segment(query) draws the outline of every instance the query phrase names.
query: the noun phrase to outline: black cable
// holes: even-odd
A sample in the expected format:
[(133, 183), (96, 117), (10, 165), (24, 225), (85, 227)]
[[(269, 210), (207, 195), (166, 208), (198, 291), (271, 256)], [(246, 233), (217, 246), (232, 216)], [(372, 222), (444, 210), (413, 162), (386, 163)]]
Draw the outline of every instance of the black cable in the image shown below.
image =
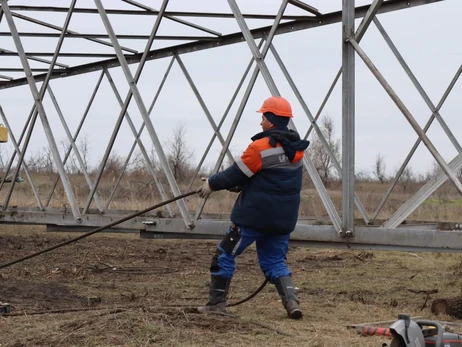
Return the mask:
[(190, 192), (180, 195), (140, 211), (132, 214), (119, 220), (93, 230), (80, 236), (74, 238), (58, 244), (38, 252), (23, 257), (2, 265), (0, 265), (0, 269), (2, 269), (23, 261), (51, 251), (69, 244), (85, 238), (121, 223), (165, 205), (180, 199), (191, 195), (196, 194), (196, 191), (190, 191)]
[(232, 303), (226, 304), (226, 307), (231, 307), (239, 305), (248, 301), (254, 297), (263, 290), (263, 289), (269, 281), (267, 280), (269, 279), (265, 279), (263, 283), (260, 286), (260, 287), (255, 290), (252, 294), (245, 298), (236, 302)]
[[(170, 203), (180, 199), (191, 195), (196, 194), (196, 191), (192, 191), (187, 193), (180, 195), (135, 213), (116, 221), (106, 225), (93, 230), (89, 232), (74, 238), (58, 244), (43, 250), (26, 256), (15, 260), (5, 264), (0, 265), (0, 270), (10, 266), (24, 261), (43, 254), (67, 245), (85, 238), (102, 231), (124, 222), (133, 218)], [(254, 297), (261, 292), (268, 282), (268, 279), (265, 280), (252, 294), (245, 298), (236, 302), (227, 304), (226, 306), (229, 307), (237, 306), (250, 300)]]

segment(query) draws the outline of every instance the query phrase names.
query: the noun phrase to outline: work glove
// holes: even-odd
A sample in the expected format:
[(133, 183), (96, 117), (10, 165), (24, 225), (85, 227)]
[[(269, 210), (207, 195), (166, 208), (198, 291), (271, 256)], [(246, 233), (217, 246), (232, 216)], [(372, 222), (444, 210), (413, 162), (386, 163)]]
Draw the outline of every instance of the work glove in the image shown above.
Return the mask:
[(207, 178), (201, 187), (199, 187), (196, 191), (197, 194), (202, 198), (206, 198), (211, 194), (213, 190), (210, 187), (208, 182), (208, 178)]

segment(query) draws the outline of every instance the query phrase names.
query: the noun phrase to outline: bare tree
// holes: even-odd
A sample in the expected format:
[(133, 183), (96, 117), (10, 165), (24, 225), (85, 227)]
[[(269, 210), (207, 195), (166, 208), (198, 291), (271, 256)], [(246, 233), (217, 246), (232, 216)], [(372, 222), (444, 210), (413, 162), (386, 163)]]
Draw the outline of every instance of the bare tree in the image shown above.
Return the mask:
[(367, 169), (361, 169), (355, 168), (355, 179), (356, 181), (365, 182), (370, 182), (371, 180), (371, 176)]
[[(85, 134), (84, 136), (80, 138), (77, 147), (79, 151), (82, 161), (83, 165), (83, 169), (87, 172), (89, 171), (90, 153), (91, 148), (90, 144), (90, 140), (89, 140), (87, 135)], [(79, 172), (80, 174), (80, 169)]]
[[(334, 165), (331, 157), (321, 141), (319, 139), (315, 132), (311, 140), (310, 151), (310, 156), (316, 169), (325, 185), (334, 177)], [(341, 143), (340, 138), (335, 138), (334, 124), (333, 119), (327, 115), (326, 115), (321, 118), (319, 127), (326, 141), (337, 160), (340, 160), (341, 154), (340, 155)]]
[(411, 191), (412, 185), (416, 180), (416, 178), (413, 171), (411, 167), (406, 167), (403, 171), (399, 179), (398, 180), (399, 184), (402, 188), (403, 192), (407, 193)]
[(135, 150), (132, 155), (130, 160), (127, 165), (127, 171), (131, 173), (138, 173), (138, 174), (147, 172), (146, 171), (146, 167), (145, 166), (143, 154), (139, 150)]
[(43, 162), (42, 166), (44, 171), (44, 172), (48, 173), (55, 172), (55, 165), (53, 155), (50, 147), (43, 147), (43, 158), (42, 156)]
[(432, 165), (428, 171), (427, 171), (425, 179), (427, 181), (431, 179), (435, 176), (441, 172), (441, 169), (438, 163), (434, 160), (432, 163)]
[[(78, 174), (82, 174), (83, 169), (87, 172), (89, 171), (90, 153), (90, 142), (87, 135), (83, 135), (76, 144), (76, 146), (82, 160), (83, 167), (81, 166), (73, 147), (72, 148), (68, 157), (66, 161), (66, 169), (71, 173)], [(61, 149), (61, 154), (63, 161), (70, 147), (70, 142), (66, 139), (60, 141)]]
[(387, 178), (385, 173), (386, 169), (386, 165), (384, 157), (379, 153), (380, 154), (377, 154), (373, 171), (373, 175), (382, 183), (386, 182)]
[(124, 166), (125, 159), (121, 156), (119, 155), (115, 152), (114, 152), (109, 155), (104, 170), (104, 174), (115, 180), (115, 178), (119, 176)]
[(172, 138), (168, 141), (167, 145), (168, 151), (168, 157), (169, 163), (172, 169), (174, 177), (178, 181), (183, 180), (190, 168), (189, 160), (193, 157), (193, 151), (189, 150), (185, 140), (186, 128), (185, 124), (180, 122), (174, 129)]
[(25, 160), (28, 166), (30, 171), (40, 173), (50, 173), (54, 172), (55, 165), (51, 150), (49, 147), (43, 147), (36, 152), (29, 155)]

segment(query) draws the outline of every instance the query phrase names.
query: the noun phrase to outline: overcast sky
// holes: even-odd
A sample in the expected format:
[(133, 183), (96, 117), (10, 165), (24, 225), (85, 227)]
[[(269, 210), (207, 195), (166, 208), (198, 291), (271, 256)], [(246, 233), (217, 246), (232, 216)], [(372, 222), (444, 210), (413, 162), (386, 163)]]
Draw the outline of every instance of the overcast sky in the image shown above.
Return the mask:
[[(378, 17), (434, 104), (438, 103), (448, 85), (462, 62), (462, 47), (460, 43), (462, 2), (458, 0), (447, 1), (382, 15)], [(413, 129), (358, 56), (357, 58), (356, 119), (356, 168), (371, 171), (377, 154), (384, 156), (389, 174), (399, 167), (417, 138)], [(274, 44), (313, 114), (317, 112), (341, 64), (341, 24), (327, 26), (276, 36)], [(181, 56), (216, 123), (220, 120), (251, 57), (248, 46), (243, 43)], [(199, 160), (212, 135), (212, 128), (176, 62), (154, 109), (152, 117), (156, 131), (164, 144), (171, 135), (173, 129), (180, 121), (186, 125), (186, 140), (195, 154), (195, 161)], [(431, 113), (373, 24), (360, 44), (403, 101), (421, 126), (425, 125)], [(92, 162), (97, 163), (103, 154), (120, 109), (108, 83), (105, 79), (81, 133), (90, 140)], [(52, 86), (72, 133), (77, 127), (100, 73), (96, 72), (65, 79), (51, 80)], [(236, 156), (248, 146), (251, 136), (260, 131), (260, 115), (255, 112), (271, 94), (260, 76), (249, 100), (230, 148)], [(27, 86), (0, 91), (0, 102), (17, 137), (34, 102)], [(139, 83), (139, 88), (148, 108), (170, 60), (170, 58), (148, 62)], [(291, 101), (295, 114), (294, 122), (303, 135), (309, 126), (308, 120), (272, 56), (268, 54), (267, 63), (282, 95)], [(460, 121), (462, 82), (459, 81), (440, 112), (459, 141), (462, 125)], [(150, 34), (155, 16), (139, 16), (132, 18), (109, 16), (117, 34)], [(227, 1), (202, 1), (170, 0), (167, 10), (230, 12)], [(83, 16), (75, 13), (68, 28), (82, 33), (106, 33), (98, 15)], [(427, 134), (448, 162), (456, 155), (456, 151), (436, 121)], [(334, 120), (337, 136), (341, 137), (341, 84), (339, 82), (323, 112)], [(270, 0), (245, 1), (239, 3), (242, 12), (276, 14), (281, 1)], [(83, 40), (67, 39), (61, 52), (112, 52), (110, 48)], [(225, 34), (238, 31), (235, 19), (220, 20), (184, 18)], [(159, 30), (158, 35), (207, 35), (199, 31), (164, 19)], [(423, 172), (431, 168), (434, 160), (422, 144), (410, 164), (415, 172)], [(27, 52), (54, 50), (57, 39), (24, 39), (23, 43)], [(133, 141), (133, 135), (125, 122), (115, 145), (116, 153), (123, 156), (127, 153)], [(45, 105), (58, 143), (65, 139), (65, 134), (48, 96)], [(306, 2), (324, 13), (341, 10), (341, 0), (311, 0)], [(66, 13), (40, 13), (24, 12), (24, 14), (62, 26)], [(124, 100), (128, 87), (121, 68), (110, 70)], [(33, 136), (31, 150), (35, 151), (47, 145), (42, 126), (37, 126)], [(19, 31), (57, 32), (21, 20), (14, 18)], [(227, 134), (243, 94), (242, 90), (223, 128), (223, 137)], [(142, 120), (133, 100), (129, 112), (138, 129)], [(142, 51), (145, 45), (143, 41), (120, 41), (124, 45)], [(0, 47), (16, 51), (10, 37), (0, 37)], [(111, 1), (102, 1), (106, 7), (135, 9), (127, 4)], [(1, 58), (2, 66), (21, 66), (17, 58)], [(210, 166), (221, 149), (216, 141), (207, 162)], [(251, 28), (273, 24), (269, 21), (248, 20)], [(95, 7), (94, 2), (89, 0), (78, 0), (77, 7)], [(9, 0), (10, 6), (21, 4), (35, 4), (37, 1)], [(48, 1), (40, 4), (67, 6), (70, 1)], [(286, 14), (304, 14), (301, 10), (289, 5)], [(138, 1), (158, 9), (162, 1)], [(68, 58), (58, 60), (72, 65), (85, 61)], [(5, 18), (0, 22), (0, 31), (9, 31)], [(142, 137), (146, 147), (151, 147), (146, 130)], [(154, 48), (165, 46), (171, 42), (160, 41), (154, 43)], [(30, 62), (33, 67), (46, 67), (42, 63)], [(356, 1), (357, 7), (372, 1)], [(136, 71), (137, 65), (131, 65), (132, 73)], [(11, 142), (5, 145), (11, 153)]]

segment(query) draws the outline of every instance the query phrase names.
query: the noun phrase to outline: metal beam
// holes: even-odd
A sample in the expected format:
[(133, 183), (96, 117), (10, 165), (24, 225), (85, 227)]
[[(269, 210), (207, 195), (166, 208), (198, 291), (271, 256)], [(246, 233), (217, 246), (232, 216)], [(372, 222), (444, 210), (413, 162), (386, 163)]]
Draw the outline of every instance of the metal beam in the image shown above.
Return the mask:
[[(0, 71), (3, 72), (19, 72), (24, 73), (24, 69), (23, 68), (11, 67), (0, 67)], [(32, 72), (48, 72), (49, 70), (50, 69), (44, 68), (30, 68), (31, 73)], [(53, 73), (61, 75), (67, 69), (53, 69)], [(22, 81), (20, 85), (24, 85), (28, 83), (26, 78), (21, 78), (21, 82)], [(40, 75), (39, 81), (40, 80), (41, 81), (45, 78), (46, 74), (44, 75)], [(15, 79), (10, 82), (18, 81)], [(0, 87), (0, 89), (4, 89), (2, 88)]]
[[(419, 136), (411, 149), (400, 168), (397, 172), (394, 178), (376, 209), (372, 217), (373, 220), (378, 216), (384, 205), (398, 181), (414, 154), (421, 142), (421, 138)], [(462, 73), (462, 65), (461, 65), (447, 88), (437, 106), (431, 108), (433, 112), (431, 116), (422, 130), (426, 133), (432, 124), (436, 117), (436, 115), (442, 107), (457, 81)]]
[[(167, 40), (171, 41), (175, 40), (188, 41), (217, 41), (220, 39), (215, 36), (180, 36), (174, 35), (170, 36), (166, 35), (156, 35), (154, 40)], [(92, 38), (109, 39), (109, 35), (105, 34), (89, 33), (91, 34), (76, 34), (78, 33), (70, 34), (68, 33), (65, 35), (66, 39), (71, 38), (75, 39), (82, 38)], [(51, 33), (29, 32), (19, 32), (19, 36), (24, 37), (56, 38), (61, 35), (58, 33)], [(119, 40), (123, 39), (132, 40), (145, 40), (149, 39), (149, 35), (122, 34), (118, 34), (116, 35)], [(12, 33), (3, 31), (4, 32), (0, 32), (0, 37), (10, 37)]]
[[(405, 203), (381, 226), (384, 228), (395, 228), (399, 225), (418, 207), (439, 187), (447, 180), (447, 176), (441, 171), (435, 176), (431, 179)], [(450, 168), (455, 171), (462, 167), (462, 153), (459, 153), (449, 164)]]
[[(0, 105), (0, 116), (7, 129), (9, 133), (10, 138), (16, 153), (18, 153), (21, 157), (21, 153), (18, 142), (16, 140), (9, 123), (8, 119), (5, 114), (2, 107)], [(43, 210), (43, 205), (37, 190), (33, 181), (33, 179), (26, 163), (22, 163), (27, 178), (31, 187), (33, 193), (37, 202), (39, 209)], [(8, 170), (3, 174), (2, 183), (6, 181)], [(17, 175), (12, 175), (12, 181), (16, 181)]]
[[(282, 15), (287, 5), (287, 0), (283, 1), (278, 13), (278, 17), (275, 21), (270, 32), (269, 37), (263, 49), (263, 53), (260, 52), (244, 19), (235, 0), (228, 0), (229, 5), (235, 16), (238, 24), (257, 64), (257, 68), (261, 73), (271, 94), (276, 96), (280, 95), (279, 91), (265, 62), (264, 58), (270, 44), (279, 24)], [(309, 174), (316, 188), (329, 216), (337, 231), (340, 231), (340, 218), (313, 164), (308, 154), (303, 157), (303, 163)], [(294, 130), (296, 130), (295, 124), (290, 119), (289, 127)]]
[[(135, 138), (135, 142), (138, 146), (144, 158), (146, 167), (151, 174), (157, 187), (161, 197), (164, 201), (169, 199), (162, 184), (158, 178), (153, 164), (149, 157), (146, 149), (143, 143), (140, 138), (141, 133), (145, 125), (144, 121), (139, 132), (137, 132), (134, 124), (127, 110), (125, 116), (125, 118)], [(116, 86), (109, 71), (105, 70), (106, 76), (110, 84), (116, 98), (121, 108), (123, 108), (124, 103)], [(108, 208), (110, 204), (124, 172), (127, 166), (130, 159), (131, 155), (129, 155), (126, 160), (126, 164), (120, 174), (120, 178), (115, 185), (110, 197), (107, 203), (106, 208)], [(174, 211), (169, 203), (166, 207), (172, 218), (174, 215)], [(167, 70), (170, 70), (171, 66), (170, 64)], [(150, 116), (150, 111), (148, 111), (148, 116)]]
[[(92, 183), (91, 179), (88, 174), (87, 169), (83, 160), (80, 154), (79, 150), (71, 133), (67, 123), (57, 100), (52, 90), (50, 85), (48, 85), (47, 90), (50, 97), (58, 115), (71, 147), (72, 147), (75, 156), (81, 168), (81, 170), (88, 185), (89, 189), (92, 189)], [(104, 212), (102, 205), (99, 195), (95, 192), (94, 200), (96, 205), (100, 212)]]
[[(78, 137), (92, 105), (95, 98), (96, 94), (100, 87), (104, 74), (104, 72), (102, 72), (99, 77), (96, 84), (89, 101), (79, 123), (72, 139), (75, 143)], [(45, 206), (48, 206), (51, 201), (53, 195), (59, 181), (59, 174), (55, 180), (49, 193)], [(69, 145), (65, 153), (63, 161), (63, 165), (65, 165), (70, 155), (73, 147)]]
[(342, 35), (342, 172), (342, 231), (344, 236), (353, 236), (355, 227), (354, 222), (355, 166), (355, 53), (353, 47), (349, 44), (348, 40), (355, 37), (354, 23), (355, 13), (355, 0), (343, 0)]
[[(221, 36), (222, 34), (218, 32), (202, 26), (189, 22), (185, 20), (174, 17), (175, 16), (168, 15), (164, 13), (163, 16), (168, 19), (175, 22), (191, 27), (195, 29), (209, 33), (217, 36)], [(143, 4), (137, 2), (133, 0), (121, 0), (124, 2), (151, 12), (156, 10)]]
[[(112, 58), (116, 56), (115, 54), (101, 53), (94, 53), (90, 52), (86, 53), (85, 52), (81, 53), (73, 52), (60, 52), (59, 55), (61, 57), (79, 57), (102, 58)], [(36, 57), (40, 57), (53, 56), (54, 52), (24, 52), (29, 60), (33, 60), (44, 63), (48, 63), (50, 62), (43, 59), (34, 58)], [(18, 52), (9, 51), (4, 49), (0, 49), (0, 56), (19, 56)], [(62, 67), (67, 68), (70, 66), (61, 64)]]
[[(127, 108), (132, 96), (134, 98), (155, 148), (156, 152), (173, 194), (177, 196), (181, 194), (166, 157), (159, 139), (151, 121), (144, 102), (136, 84), (138, 81), (145, 64), (146, 58), (154, 40), (154, 37), (159, 27), (162, 18), (162, 14), (157, 17), (152, 30), (150, 39), (148, 41), (142, 58), (134, 76), (132, 74), (118, 42), (108, 17), (100, 0), (94, 0), (104, 24), (107, 32), (110, 37), (125, 76), (130, 88), (120, 115), (118, 119), (123, 119)], [(186, 206), (184, 199), (176, 201), (185, 224), (192, 228), (193, 224)], [(168, 3), (168, 0), (163, 0), (161, 11), (164, 11)], [(84, 210), (88, 210), (89, 202), (94, 192), (92, 190)], [(102, 170), (98, 171), (98, 180), (101, 178)]]
[[(211, 126), (214, 132), (218, 138), (224, 149), (225, 146), (225, 141), (215, 122), (200, 93), (197, 87), (191, 77), (182, 60), (179, 55), (175, 54), (174, 55), (175, 58), (190, 86), (197, 99)], [(234, 162), (234, 158), (231, 152), (228, 147), (227, 152), (228, 158), (232, 164)]]
[[(24, 150), (28, 147), (27, 146), (31, 132), (36, 120), (36, 109), (35, 102), (27, 118), (18, 140), (17, 142), (18, 146), (20, 145), (25, 135), (26, 136), (25, 145), (23, 146)], [(18, 152), (15, 150), (12, 154), (4, 172), (5, 177), (8, 175), (13, 164), (15, 157), (19, 152), (18, 165), (15, 171), (15, 177), (18, 175), (20, 167), (23, 162), (24, 158), (24, 151)], [(0, 192), (3, 187), (5, 182), (1, 180), (0, 185)], [(27, 128), (30, 130), (26, 133)], [(3, 209), (7, 209), (4, 206)], [(32, 126), (30, 123), (33, 122)], [(3, 205), (6, 206), (6, 203)], [(8, 199), (5, 200), (8, 201)]]
[[(315, 120), (301, 94), (283, 62), (273, 44), (272, 44), (270, 48), (273, 55), (275, 59), (282, 71), (295, 95), (305, 113), (310, 121), (316, 132), (318, 138), (321, 142), (336, 170), (341, 179), (343, 174), (338, 158), (336, 158), (322, 132)], [(369, 224), (369, 218), (366, 210), (360, 200), (356, 193), (354, 196), (355, 204), (360, 212), (366, 224)]]
[[(64, 28), (57, 26), (47, 22), (42, 21), (23, 15), (16, 13), (12, 13), (13, 16), (26, 21), (39, 25), (62, 32)], [(111, 43), (102, 40), (90, 38), (84, 38), (87, 40), (100, 44), (112, 47)], [(122, 46), (121, 48), (125, 51), (133, 53), (138, 53), (138, 51), (127, 47)], [(73, 31), (66, 28), (65, 33), (76, 34), (78, 34), (78, 32)]]
[[(242, 77), (237, 86), (235, 91), (218, 125), (217, 124), (217, 129), (220, 130), (228, 115), (247, 77), (254, 62), (253, 56), (242, 76)], [(189, 184), (186, 191), (190, 191), (191, 188), (211, 148), (216, 137), (216, 133), (214, 132), (200, 160), (196, 168)], [(257, 48), (260, 49), (264, 42), (264, 40), (261, 40)], [(227, 141), (223, 147), (224, 148), (230, 147)]]
[[(42, 101), (46, 91), (46, 88), (49, 82), (52, 70), (56, 61), (64, 39), (64, 34), (59, 38), (52, 61), (50, 65), (50, 69), (40, 90), (38, 89), (25, 54), (25, 52), (21, 41), (11, 12), (8, 7), (7, 0), (0, 0), (9, 27), (17, 50), (20, 54), (20, 59), (24, 69), (31, 93), (33, 96), (37, 112), (41, 120), (48, 143), (52, 152), (53, 158), (58, 171), (65, 191), (76, 222), (81, 220), (81, 215), (71, 186), (61, 161), (59, 152)], [(63, 32), (66, 31), (72, 16), (72, 9), (74, 8), (76, 0), (72, 0), (64, 25)], [(11, 190), (14, 186), (14, 180), (11, 185)], [(8, 205), (6, 203), (4, 208)]]
[[(421, 142), (420, 136), (416, 141), (408, 155), (400, 168), (394, 178), (378, 206), (372, 218), (375, 219), (378, 215), (402, 174), (407, 165), (417, 148)], [(436, 107), (437, 111), (441, 109), (457, 81), (460, 77), (462, 73), (462, 65), (461, 65), (453, 78), (440, 101)], [(423, 129), (424, 132), (428, 131), (428, 130), (435, 118), (435, 114), (432, 114), (428, 121)], [(458, 168), (454, 169), (457, 170)]]
[(319, 16), (323, 15), (319, 12), (319, 10), (314, 7), (307, 4), (299, 0), (289, 0), (288, 2), (292, 5), (310, 13), (314, 14), (315, 16)]
[(302, 137), (306, 140), (309, 136), (311, 132), (314, 128), (314, 124), (319, 118), (333, 91), (337, 83), (341, 76), (342, 72), (342, 68), (340, 68), (328, 90), (328, 91), (319, 108), (313, 120), (304, 137)]
[[(257, 65), (254, 70), (243, 96), (238, 108), (236, 115), (230, 128), (224, 145), (219, 155), (216, 163), (212, 172), (213, 173), (217, 173), (222, 165), (226, 152), (232, 140), (250, 95), (260, 72), (258, 65)], [(264, 58), (268, 52), (270, 44), (273, 39), (282, 15), (283, 15), (283, 11), (279, 10), (276, 20), (274, 22), (268, 35), (265, 39), (266, 41), (261, 52), (261, 57)], [(194, 219), (196, 220), (200, 217), (204, 207), (205, 207), (206, 199), (202, 199), (195, 213)], [(260, 48), (258, 46), (256, 51), (260, 52)], [(254, 61), (256, 57), (252, 56)]]
[(462, 147), (455, 137), (447, 124), (443, 119), (428, 95), (425, 91), (420, 83), (404, 59), (378, 19), (374, 17), (374, 23), (397, 59), (414, 85), (421, 96), (436, 118), (441, 127), (444, 131), (458, 152), (462, 152)]
[[(165, 16), (187, 17), (206, 18), (224, 18), (235, 19), (232, 13), (213, 12), (171, 11), (165, 11)], [(64, 7), (46, 6), (36, 6), (14, 5), (9, 8), (14, 11), (46, 12), (67, 12), (68, 8)], [(150, 9), (146, 6), (143, 11), (137, 10), (115, 9), (106, 9), (106, 13), (113, 15), (127, 15), (156, 16), (159, 14), (159, 10)], [(261, 19), (274, 20), (277, 16), (269, 14), (259, 14), (243, 13), (244, 18), (253, 19)], [(98, 14), (97, 9), (91, 8), (81, 8), (74, 8), (74, 13), (87, 14)], [(283, 20), (293, 20), (314, 18), (312, 16), (292, 15), (284, 15)]]
[(395, 103), (425, 145), (453, 184), (459, 193), (462, 194), (462, 184), (438, 151), (412, 115), (382, 75), (369, 58), (355, 40), (351, 39), (349, 41), (366, 65)]
[[(44, 53), (38, 53), (37, 54), (26, 52), (27, 59), (47, 64), (51, 64), (51, 61), (39, 58), (37, 58), (33, 55), (39, 56), (42, 55), (42, 57)], [(16, 52), (11, 51), (4, 48), (0, 48), (0, 56), (18, 56), (20, 55)], [(69, 68), (69, 65), (63, 64), (56, 62), (55, 65), (58, 66), (65, 68)], [(53, 56), (54, 52), (45, 53), (48, 56)]]
[[(177, 52), (179, 55), (192, 52), (215, 48), (242, 42), (243, 36), (241, 32), (232, 34), (220, 36), (218, 41), (207, 42), (207, 41), (189, 43), (150, 51), (146, 59), (147, 61), (151, 60), (160, 59), (171, 56), (173, 51)], [(275, 34), (279, 35), (341, 22), (342, 18), (342, 12), (338, 11), (322, 15), (314, 20), (300, 20), (281, 23), (276, 30)], [(108, 60), (91, 63), (73, 67), (65, 71), (54, 73), (51, 78), (62, 78), (101, 70), (105, 67), (109, 68), (121, 66), (117, 59)], [(390, 12), (439, 2), (447, 0), (395, 0), (391, 1), (385, 1), (383, 5), (378, 9), (377, 14)], [(27, 80), (20, 78), (11, 81), (0, 81), (0, 89), (4, 89), (26, 84)], [(251, 30), (254, 39), (265, 38), (271, 29), (271, 25)], [(356, 8), (355, 13), (355, 18), (361, 18), (365, 16), (370, 7), (369, 5)], [(138, 63), (143, 55), (139, 53), (127, 58), (127, 63), (130, 64)], [(42, 81), (46, 75), (35, 76), (36, 81)]]
[[(355, 238), (339, 238), (335, 229), (331, 226), (326, 226), (298, 223), (290, 239), (291, 244), (295, 246), (312, 247), (324, 247), (344, 249), (389, 250), (431, 252), (445, 252), (458, 253), (462, 252), (462, 233), (460, 229), (452, 231), (430, 230), (424, 225), (406, 228), (388, 229), (356, 226)], [(112, 231), (138, 230), (142, 238), (154, 238), (215, 239), (223, 237), (223, 232), (229, 225), (229, 219), (203, 219), (196, 221), (194, 230), (188, 229), (181, 218), (158, 218), (154, 213), (137, 217), (114, 227)], [(68, 213), (59, 210), (33, 211), (18, 208), (0, 212), (0, 218), (3, 224), (14, 223), (53, 225), (53, 230), (58, 230), (60, 226), (75, 226), (72, 216)], [(81, 227), (92, 228), (104, 226), (120, 218), (125, 213), (120, 211), (107, 211), (103, 214), (89, 214), (82, 220)]]
[[(339, 248), (347, 250), (354, 249), (383, 250), (417, 251), (430, 252), (462, 252), (462, 233), (459, 231), (449, 231), (427, 230), (418, 227), (410, 229), (401, 228), (399, 229), (385, 229), (374, 227), (355, 227), (355, 238), (339, 238), (334, 227), (330, 226), (324, 226), (297, 224), (295, 229), (291, 234), (291, 243), (298, 246)], [(198, 220), (194, 231), (189, 233), (190, 236), (197, 234), (207, 235), (216, 237), (229, 225), (229, 221), (215, 220)], [(183, 233), (182, 237), (187, 238), (186, 231), (179, 228), (180, 224), (179, 221), (172, 221), (165, 219), (151, 219), (156, 225), (147, 225), (144, 232), (143, 230), (140, 235), (145, 237), (152, 233), (167, 231), (171, 233)]]

